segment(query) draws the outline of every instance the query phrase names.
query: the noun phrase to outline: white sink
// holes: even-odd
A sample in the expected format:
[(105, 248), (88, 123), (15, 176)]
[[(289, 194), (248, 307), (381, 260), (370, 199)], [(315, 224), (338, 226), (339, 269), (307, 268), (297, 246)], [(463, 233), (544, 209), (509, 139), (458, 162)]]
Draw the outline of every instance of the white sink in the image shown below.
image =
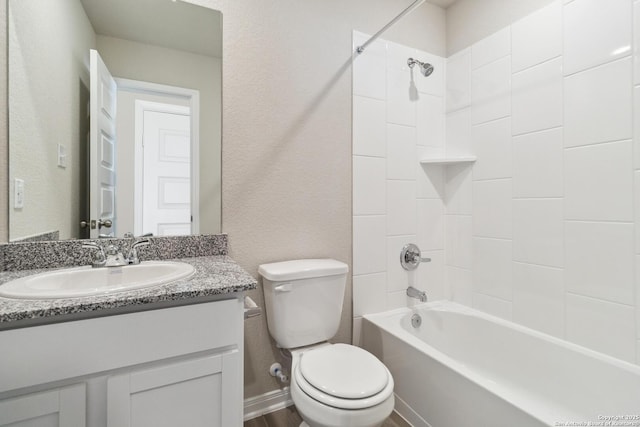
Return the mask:
[(113, 267), (93, 268), (89, 266), (65, 269), (23, 277), (0, 285), (0, 296), (9, 298), (30, 299), (48, 299), (81, 297), (107, 294), (138, 289), (160, 285), (188, 277), (194, 273), (194, 269), (192, 265), (180, 262), (158, 261), (147, 261), (136, 265), (130, 265), (122, 267)]

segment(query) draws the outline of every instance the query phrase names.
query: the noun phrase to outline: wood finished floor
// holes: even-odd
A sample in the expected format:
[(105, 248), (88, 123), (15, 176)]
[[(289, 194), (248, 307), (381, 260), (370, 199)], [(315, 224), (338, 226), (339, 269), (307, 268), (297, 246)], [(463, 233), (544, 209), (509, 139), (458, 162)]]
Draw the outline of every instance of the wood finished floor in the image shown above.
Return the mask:
[[(302, 421), (294, 406), (293, 406), (244, 422), (244, 427), (298, 427)], [(411, 427), (407, 422), (394, 412), (384, 423), (382, 427)]]

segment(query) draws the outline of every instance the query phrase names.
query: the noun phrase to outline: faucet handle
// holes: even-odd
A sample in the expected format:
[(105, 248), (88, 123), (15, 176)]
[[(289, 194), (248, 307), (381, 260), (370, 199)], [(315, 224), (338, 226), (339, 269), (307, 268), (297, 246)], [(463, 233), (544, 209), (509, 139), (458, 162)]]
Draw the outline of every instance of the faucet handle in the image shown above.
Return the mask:
[(97, 255), (92, 263), (92, 267), (103, 267), (106, 263), (106, 256), (103, 247), (94, 242), (86, 242), (82, 244), (82, 248), (88, 249), (92, 249), (98, 251)]
[(400, 257), (401, 266), (406, 270), (413, 270), (417, 268), (420, 263), (429, 262), (432, 260), (429, 258), (421, 258), (421, 252), (418, 246), (412, 243), (411, 243), (404, 246), (401, 252)]
[(146, 246), (150, 244), (150, 240), (145, 238), (139, 240), (132, 243), (129, 252), (127, 256), (128, 262), (131, 264), (139, 264), (140, 262), (137, 252), (137, 248), (142, 246)]

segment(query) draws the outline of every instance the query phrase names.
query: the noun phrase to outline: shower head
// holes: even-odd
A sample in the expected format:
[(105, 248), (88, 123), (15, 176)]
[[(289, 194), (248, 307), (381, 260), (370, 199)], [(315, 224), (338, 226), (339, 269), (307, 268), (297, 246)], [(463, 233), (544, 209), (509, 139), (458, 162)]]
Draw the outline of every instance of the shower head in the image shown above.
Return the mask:
[(433, 73), (434, 69), (433, 65), (426, 63), (420, 61), (412, 58), (409, 58), (407, 61), (408, 67), (412, 68), (417, 64), (418, 64), (420, 68), (420, 72), (426, 77), (430, 76)]

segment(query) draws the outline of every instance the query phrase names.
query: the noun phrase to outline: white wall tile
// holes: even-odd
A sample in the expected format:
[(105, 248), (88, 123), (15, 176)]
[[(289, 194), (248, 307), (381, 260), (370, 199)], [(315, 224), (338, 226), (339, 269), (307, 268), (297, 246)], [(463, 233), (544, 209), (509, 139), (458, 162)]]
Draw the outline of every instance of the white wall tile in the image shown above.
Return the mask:
[(563, 89), (562, 58), (556, 58), (512, 75), (512, 125), (513, 135), (515, 135), (557, 127), (563, 124)]
[(445, 223), (444, 212), (444, 205), (441, 199), (417, 199), (417, 243), (421, 250), (427, 250), (444, 249), (444, 227)]
[(353, 219), (353, 274), (356, 275), (384, 272), (386, 267), (386, 258), (387, 254), (386, 245), (386, 216), (355, 216)]
[[(436, 199), (444, 197), (444, 168), (440, 166), (428, 165), (423, 165), (416, 161), (417, 178), (416, 182), (417, 186), (417, 197), (420, 198)], [(417, 146), (418, 159), (426, 157), (424, 147)]]
[(384, 157), (386, 156), (386, 106), (384, 101), (358, 96), (353, 96), (353, 155)]
[(478, 159), (473, 166), (473, 180), (480, 180), (502, 178), (508, 178), (512, 176), (512, 155), (511, 118), (507, 118), (501, 119), (483, 124), (472, 126), (472, 150)]
[(431, 258), (431, 262), (425, 263), (421, 263), (416, 271), (417, 275), (417, 288), (426, 292), (429, 301), (441, 300), (445, 299), (445, 259), (444, 250), (428, 251), (421, 250), (422, 257)]
[(506, 320), (512, 320), (512, 303), (498, 298), (478, 293), (474, 293), (473, 298), (473, 304), (474, 308), (494, 316), (502, 318)]
[(513, 321), (536, 330), (550, 334), (560, 338), (564, 338), (564, 315), (565, 311), (564, 298), (563, 271), (558, 269), (515, 262), (513, 268), (514, 277), (513, 282)]
[(639, 364), (640, 366), (640, 340), (637, 341), (636, 359), (636, 364)]
[[(634, 138), (634, 169), (640, 169), (640, 114), (635, 113), (633, 118)], [(640, 112), (640, 86), (634, 87), (634, 109), (636, 112)]]
[(467, 108), (447, 114), (446, 119), (446, 151), (448, 155), (454, 155), (458, 154), (465, 155), (469, 155), (472, 149), (471, 136), (471, 108)]
[(464, 269), (456, 267), (446, 266), (446, 272), (447, 298), (458, 303), (471, 307), (473, 306), (473, 298), (472, 275), (471, 270)]
[(467, 107), (471, 105), (471, 49), (467, 48), (448, 58), (446, 64), (446, 108), (447, 112), (458, 110)]
[(635, 304), (634, 295), (634, 252), (633, 224), (615, 223), (581, 222), (566, 221), (565, 226), (565, 278), (566, 288), (569, 292), (629, 305)]
[(416, 127), (388, 124), (387, 127), (387, 151), (386, 155), (387, 161), (387, 179), (394, 179), (415, 180), (417, 171), (415, 165), (417, 161), (416, 140)]
[(511, 112), (511, 98), (510, 94), (511, 86), (511, 61), (509, 56), (508, 56), (474, 70), (472, 73), (472, 124), (477, 124), (508, 116)]
[(404, 270), (400, 263), (400, 254), (403, 247), (407, 244), (416, 242), (416, 235), (408, 235), (406, 236), (393, 236), (387, 238), (386, 268), (387, 274), (387, 292), (391, 292), (404, 290), (409, 286), (417, 285), (417, 275), (415, 270), (411, 271)]
[(633, 5), (633, 49), (634, 71), (634, 84), (640, 84), (640, 2), (635, 1)]
[(472, 269), (472, 221), (471, 216), (459, 215), (445, 215), (445, 256), (447, 265), (467, 269)]
[(501, 180), (478, 181), (474, 181), (473, 186), (473, 235), (475, 236), (508, 239), (512, 237), (512, 179), (499, 179)]
[[(386, 42), (378, 40), (368, 46), (365, 51), (354, 59), (353, 70), (353, 94), (368, 97), (384, 100), (386, 96)], [(367, 40), (368, 36), (361, 33), (354, 32), (354, 48)]]
[(567, 294), (566, 299), (566, 338), (570, 341), (633, 363), (635, 359), (635, 349), (634, 312), (633, 307), (608, 302), (572, 294)]
[(537, 11), (518, 21), (512, 25), (512, 67), (514, 73), (561, 55), (562, 51), (562, 2), (554, 1), (549, 5)]
[(352, 345), (359, 346), (361, 346), (362, 336), (362, 324), (363, 320), (362, 317), (354, 317), (353, 321), (352, 334)]
[(387, 69), (392, 72), (399, 72), (410, 76), (410, 69), (407, 62), (407, 58), (415, 56), (416, 52), (414, 48), (397, 43), (387, 41)]
[[(640, 255), (640, 197), (638, 196), (640, 189), (640, 171), (636, 170), (634, 173), (634, 198), (633, 196), (635, 207), (634, 211), (635, 213), (635, 253)], [(639, 285), (638, 293), (640, 298), (640, 284), (640, 280), (638, 280), (638, 287)], [(638, 306), (640, 309), (640, 300)], [(640, 327), (639, 332), (640, 334)]]
[(632, 35), (632, 5), (631, 0), (602, 1), (598, 0), (579, 0), (566, 5), (564, 9), (564, 48), (565, 74), (571, 74), (630, 54)]
[(390, 292), (387, 295), (387, 310), (393, 310), (395, 309), (409, 306), (411, 303), (406, 295), (406, 290)]
[(512, 269), (513, 265), (512, 258), (512, 242), (508, 240), (493, 239), (473, 237), (473, 282), (474, 292), (478, 292), (483, 294), (493, 296), (508, 301), (512, 301)]
[(414, 55), (414, 59), (431, 64), (434, 68), (432, 74), (426, 77), (420, 73), (418, 65), (414, 66), (413, 71), (414, 80), (417, 88), (420, 93), (434, 95), (440, 97), (444, 97), (445, 93), (445, 78), (446, 74), (445, 63), (445, 58), (422, 51), (416, 50)]
[(416, 186), (415, 181), (395, 181), (387, 180), (387, 235), (391, 236), (396, 235), (405, 235), (410, 234), (415, 235), (417, 231), (416, 202)]
[(409, 72), (401, 72), (388, 70), (387, 79), (387, 122), (409, 126), (415, 126), (416, 118), (416, 111), (417, 91), (412, 94), (411, 89), (412, 85)]
[[(635, 258), (635, 262), (636, 268), (635, 272), (636, 278), (635, 282), (636, 292), (636, 333), (639, 340), (640, 338), (640, 256), (636, 255)], [(640, 353), (638, 356), (640, 357)]]
[(471, 215), (472, 211), (473, 169), (468, 165), (451, 165), (446, 168), (445, 175), (445, 190), (446, 214), (452, 214)]
[(416, 123), (417, 137), (417, 144), (423, 146), (441, 147), (444, 152), (445, 141), (446, 118), (444, 108), (444, 98), (426, 94), (421, 94), (417, 103), (417, 119)]
[(472, 51), (472, 69), (476, 69), (482, 66), (486, 65), (511, 53), (511, 27), (507, 27), (491, 35), (486, 37), (473, 45), (471, 49)]
[(385, 195), (386, 181), (386, 160), (381, 158), (357, 156), (353, 156), (353, 215), (368, 215), (377, 214), (382, 215), (386, 214), (386, 199)]
[(565, 186), (566, 218), (581, 220), (607, 220), (633, 222), (633, 185), (632, 146), (631, 141), (616, 142), (575, 148), (565, 150)]
[(562, 197), (564, 192), (563, 165), (564, 161), (563, 138), (563, 128), (558, 128), (549, 130), (513, 137), (513, 195), (520, 198), (529, 197)]
[(632, 126), (631, 58), (626, 58), (582, 72), (565, 78), (564, 91), (564, 113), (565, 147), (572, 147), (590, 144), (631, 138)]
[(353, 315), (358, 316), (380, 312), (386, 310), (386, 296), (387, 292), (386, 283), (386, 273), (375, 273), (377, 274), (359, 275), (353, 276)]
[(564, 238), (563, 199), (515, 199), (513, 203), (513, 259), (517, 261), (548, 266), (562, 267), (564, 263), (564, 248), (563, 244)]

